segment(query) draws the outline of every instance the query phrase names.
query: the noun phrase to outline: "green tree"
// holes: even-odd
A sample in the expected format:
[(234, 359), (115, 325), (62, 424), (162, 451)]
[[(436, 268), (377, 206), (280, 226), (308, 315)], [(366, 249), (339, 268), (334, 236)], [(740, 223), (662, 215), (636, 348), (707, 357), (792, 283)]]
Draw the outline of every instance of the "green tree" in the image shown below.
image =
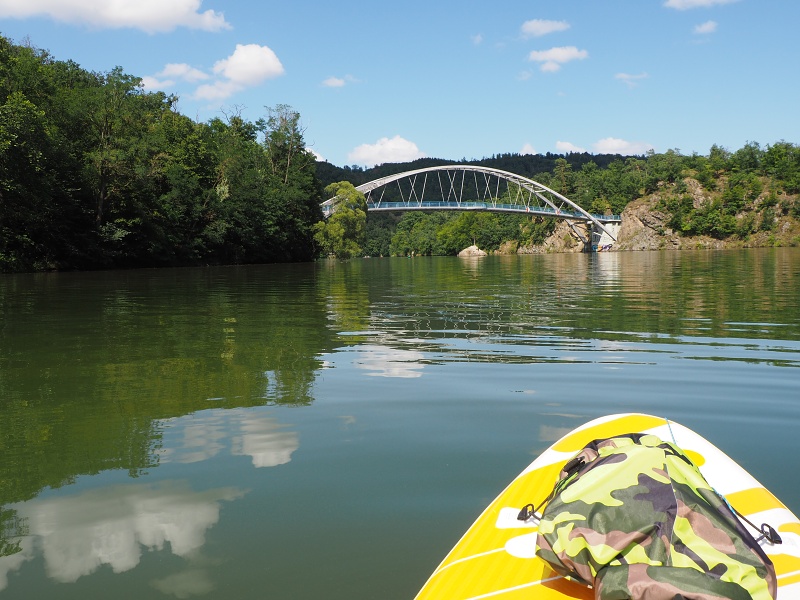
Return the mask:
[(764, 152), (758, 143), (749, 141), (741, 148), (733, 153), (730, 157), (730, 165), (733, 170), (744, 173), (754, 173), (760, 170)]
[(765, 174), (769, 176), (788, 193), (800, 193), (800, 146), (782, 141), (767, 147), (762, 163)]
[(713, 144), (709, 152), (709, 158), (708, 156), (709, 165), (715, 177), (719, 177), (720, 174), (729, 169), (730, 152), (724, 148), (716, 144)]
[(659, 183), (674, 183), (678, 181), (682, 173), (683, 169), (679, 150), (670, 149), (666, 153), (660, 154), (649, 152), (647, 160), (647, 170), (645, 186), (647, 193), (653, 193), (658, 187)]
[(555, 167), (553, 171), (553, 183), (557, 185), (556, 190), (560, 192), (562, 195), (569, 196), (573, 188), (573, 175), (572, 168), (568, 161), (564, 158), (560, 158), (555, 161)]
[(39, 109), (20, 92), (13, 92), (0, 108), (0, 270), (23, 270), (34, 268), (43, 261), (48, 262), (48, 241), (57, 216), (53, 202), (54, 182), (48, 165), (52, 152), (52, 141), (48, 129), (44, 112)]
[(362, 254), (367, 220), (366, 213), (367, 209), (365, 197), (349, 182), (344, 181), (331, 184), (325, 188), (325, 194), (329, 197), (337, 199), (332, 214), (326, 221), (320, 221), (313, 226), (314, 238), (323, 254), (332, 255), (340, 259), (348, 259)]
[(313, 226), (322, 216), (320, 205), (322, 198), (322, 189), (316, 174), (316, 161), (313, 153), (306, 148), (299, 113), (287, 105), (281, 104), (274, 108), (268, 108), (268, 115), (264, 129), (265, 136), (263, 145), (270, 172), (265, 193), (265, 199), (279, 235), (273, 237), (273, 254), (277, 260), (310, 260), (313, 256)]
[(393, 234), (396, 227), (397, 217), (390, 213), (382, 213), (368, 212), (366, 224), (364, 250), (365, 255), (372, 256), (388, 256), (392, 253), (390, 247)]

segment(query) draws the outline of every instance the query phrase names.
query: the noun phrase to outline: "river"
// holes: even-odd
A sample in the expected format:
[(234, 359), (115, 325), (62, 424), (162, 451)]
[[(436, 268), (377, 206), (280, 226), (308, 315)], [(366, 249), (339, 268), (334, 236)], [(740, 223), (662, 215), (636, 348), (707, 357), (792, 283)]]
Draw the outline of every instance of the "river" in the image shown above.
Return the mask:
[(486, 504), (539, 453), (564, 433), (593, 417), (622, 411), (663, 415), (695, 429), (738, 461), (799, 514), (798, 441), (800, 429), (800, 249), (755, 250), (361, 260), (292, 265), (0, 276), (0, 599), (39, 598), (409, 599)]

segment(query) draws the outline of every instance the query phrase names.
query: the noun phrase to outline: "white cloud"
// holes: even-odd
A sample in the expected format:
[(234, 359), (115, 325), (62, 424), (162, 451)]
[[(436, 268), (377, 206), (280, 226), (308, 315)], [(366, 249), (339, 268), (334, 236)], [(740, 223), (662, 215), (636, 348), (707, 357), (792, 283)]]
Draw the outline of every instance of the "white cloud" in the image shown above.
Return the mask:
[(623, 81), (628, 87), (632, 88), (637, 86), (639, 81), (648, 77), (647, 73), (634, 74), (622, 73), (617, 73), (614, 77), (619, 80)]
[(529, 143), (525, 143), (522, 148), (520, 152), (520, 154), (525, 155), (532, 155), (537, 153), (534, 147)]
[(154, 76), (148, 76), (142, 77), (142, 85), (146, 91), (153, 91), (164, 90), (173, 87), (178, 80), (193, 83), (210, 79), (210, 75), (185, 63), (170, 63), (165, 66), (163, 70)]
[(644, 142), (632, 142), (617, 138), (609, 137), (600, 140), (593, 144), (594, 152), (600, 154), (641, 155), (654, 148), (651, 144)]
[(322, 155), (311, 147), (306, 147), (306, 151), (311, 152), (315, 157), (317, 161), (323, 162), (327, 162), (327, 158), (326, 160), (323, 155)]
[(573, 46), (555, 47), (548, 50), (540, 51), (532, 51), (529, 55), (529, 60), (533, 62), (537, 62), (541, 63), (540, 69), (545, 72), (554, 72), (560, 70), (562, 64), (575, 60), (581, 60), (588, 57), (588, 52), (585, 50), (580, 50)]
[(347, 75), (343, 78), (332, 76), (326, 79), (321, 84), (326, 87), (337, 88), (343, 87), (348, 84), (353, 83), (357, 83), (360, 81), (352, 75)]
[(185, 63), (168, 63), (161, 72), (156, 75), (159, 77), (175, 78), (190, 82), (195, 82), (209, 79), (210, 75)]
[(208, 79), (212, 76), (184, 63), (168, 63), (161, 72), (156, 73), (155, 77), (148, 76), (142, 77), (142, 87), (150, 92), (166, 89), (175, 85), (176, 80), (188, 81), (190, 83), (194, 83)]
[(322, 82), (322, 85), (326, 87), (334, 87), (332, 88), (344, 87), (346, 83), (344, 79), (335, 77), (329, 77)]
[(211, 101), (216, 100), (221, 100), (227, 98), (244, 89), (244, 86), (228, 81), (216, 81), (216, 82), (199, 86), (195, 91), (193, 96), (198, 99)]
[(45, 16), (61, 22), (86, 25), (99, 28), (134, 28), (150, 33), (168, 32), (180, 27), (210, 31), (216, 31), (232, 28), (225, 19), (223, 13), (210, 10), (199, 12), (202, 0), (116, 0), (111, 2), (92, 0), (27, 0), (23, 2), (16, 0), (0, 0), (0, 18), (25, 18)]
[(232, 82), (245, 86), (255, 86), (269, 79), (280, 76), (285, 72), (282, 64), (274, 52), (268, 47), (255, 44), (237, 44), (234, 53), (228, 58), (219, 61), (213, 66), (214, 73), (222, 75)]
[(161, 90), (162, 91), (166, 88), (173, 86), (176, 82), (173, 80), (160, 80), (154, 77), (149, 76), (145, 76), (141, 78), (141, 85), (146, 91), (153, 92)]
[(524, 22), (521, 28), (523, 33), (527, 37), (538, 37), (556, 32), (564, 31), (570, 28), (570, 24), (565, 21), (559, 21), (535, 19)]
[(710, 20), (706, 22), (699, 25), (695, 26), (693, 30), (695, 34), (709, 34), (713, 33), (717, 30), (718, 24), (714, 20)]
[(195, 98), (206, 100), (219, 100), (227, 98), (244, 89), (257, 86), (267, 80), (281, 76), (285, 72), (282, 64), (275, 53), (269, 47), (252, 44), (245, 45), (237, 44), (234, 53), (227, 58), (216, 62), (212, 70), (220, 79), (213, 82), (199, 86), (194, 93)]
[(483, 39), (483, 35), (481, 34), (477, 34), (472, 36), (471, 35), (471, 40), (474, 45), (479, 45), (482, 43)]
[(572, 152), (577, 153), (581, 153), (586, 152), (586, 149), (575, 145), (569, 142), (557, 141), (556, 144), (556, 150), (561, 153), (568, 153)]
[(732, 3), (739, 0), (667, 0), (663, 3), (665, 7), (681, 10), (685, 10), (697, 8), (705, 8), (717, 5), (723, 5)]
[(351, 151), (348, 155), (348, 159), (351, 163), (369, 166), (386, 163), (411, 161), (425, 156), (414, 143), (397, 135), (392, 138), (385, 137), (380, 139), (374, 144), (362, 144)]

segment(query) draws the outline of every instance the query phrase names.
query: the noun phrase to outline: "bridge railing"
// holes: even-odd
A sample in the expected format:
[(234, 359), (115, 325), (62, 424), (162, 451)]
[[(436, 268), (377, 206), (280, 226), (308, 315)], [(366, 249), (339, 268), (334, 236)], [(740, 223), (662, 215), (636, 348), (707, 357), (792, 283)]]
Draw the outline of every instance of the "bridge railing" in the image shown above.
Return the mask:
[[(559, 209), (548, 206), (526, 206), (519, 204), (479, 201), (413, 201), (409, 202), (395, 201), (372, 201), (368, 201), (367, 206), (369, 211), (392, 212), (396, 211), (419, 210), (486, 210), (500, 212), (525, 213), (540, 215), (549, 215), (580, 220), (586, 220), (586, 216), (581, 213)], [(591, 216), (602, 222), (621, 222), (621, 215), (599, 215), (593, 214)]]

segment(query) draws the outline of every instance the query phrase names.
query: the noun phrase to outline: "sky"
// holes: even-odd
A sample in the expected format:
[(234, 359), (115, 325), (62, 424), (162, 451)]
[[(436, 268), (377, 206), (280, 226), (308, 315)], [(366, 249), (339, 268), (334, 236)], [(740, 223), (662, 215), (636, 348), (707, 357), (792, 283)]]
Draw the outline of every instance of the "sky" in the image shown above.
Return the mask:
[(380, 2), (355, 0), (0, 0), (0, 35), (50, 52), (56, 60), (73, 60), (87, 70), (105, 73), (118, 66), (142, 80), (145, 89), (178, 95), (177, 109), (198, 122), (238, 115), (252, 122), (267, 115), (269, 108), (287, 104), (300, 114), (306, 144), (319, 158), (339, 166), (369, 166), (426, 157), (454, 160), (483, 158), (502, 153), (559, 153), (576, 152), (638, 154), (675, 150), (706, 155), (714, 143), (735, 152), (746, 143), (800, 142), (800, 45), (797, 40), (800, 6), (799, 0), (497, 0), (493, 2), (466, 0)]

